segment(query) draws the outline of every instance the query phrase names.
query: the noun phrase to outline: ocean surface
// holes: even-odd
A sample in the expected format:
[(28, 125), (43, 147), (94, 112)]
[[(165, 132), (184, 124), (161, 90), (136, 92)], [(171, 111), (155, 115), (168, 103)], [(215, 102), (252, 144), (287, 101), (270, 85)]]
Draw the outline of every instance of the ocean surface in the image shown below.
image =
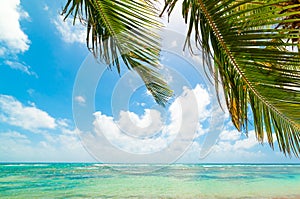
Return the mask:
[(71, 164), (59, 163), (52, 164), (22, 163), (2, 163), (0, 166), (0, 198), (169, 198), (260, 198), (300, 198), (300, 165), (277, 165), (217, 164), (188, 164), (156, 165), (138, 164), (134, 165), (116, 164), (112, 165), (108, 164), (82, 164), (75, 163)]

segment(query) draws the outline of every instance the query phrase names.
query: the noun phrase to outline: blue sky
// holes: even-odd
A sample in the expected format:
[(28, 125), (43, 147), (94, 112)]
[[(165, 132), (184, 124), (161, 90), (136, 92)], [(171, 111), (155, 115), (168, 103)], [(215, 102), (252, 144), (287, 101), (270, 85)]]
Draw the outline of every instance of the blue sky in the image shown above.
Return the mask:
[(300, 162), (296, 159), (286, 157), (279, 152), (276, 142), (274, 152), (267, 144), (261, 145), (256, 142), (254, 131), (250, 130), (248, 137), (234, 130), (228, 115), (216, 107), (215, 94), (201, 67), (201, 57), (193, 57), (181, 51), (184, 38), (184, 25), (179, 15), (171, 17), (170, 24), (166, 24), (167, 30), (162, 32), (163, 48), (161, 57), (162, 73), (176, 94), (165, 109), (157, 106), (135, 73), (129, 73), (123, 66), (121, 77), (115, 69), (107, 70), (105, 65), (96, 62), (86, 49), (85, 42), (85, 28), (80, 25), (73, 27), (69, 21), (64, 22), (59, 14), (65, 1), (31, 1), (10, 0), (1, 2), (0, 13), (0, 161), (44, 161), (48, 162), (65, 161), (79, 162), (86, 161), (151, 161), (172, 162), (176, 160), (180, 162)]

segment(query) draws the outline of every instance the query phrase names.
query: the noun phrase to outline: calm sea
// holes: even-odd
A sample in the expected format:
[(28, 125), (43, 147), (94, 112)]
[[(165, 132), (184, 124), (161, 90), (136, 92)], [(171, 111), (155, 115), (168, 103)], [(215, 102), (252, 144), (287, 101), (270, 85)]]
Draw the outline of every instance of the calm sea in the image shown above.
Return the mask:
[(156, 165), (131, 165), (117, 164), (113, 165), (95, 164), (46, 164), (24, 163), (12, 164), (4, 163), (0, 165), (0, 198), (300, 198), (300, 165), (273, 165), (219, 164), (198, 164), (194, 165), (190, 164)]

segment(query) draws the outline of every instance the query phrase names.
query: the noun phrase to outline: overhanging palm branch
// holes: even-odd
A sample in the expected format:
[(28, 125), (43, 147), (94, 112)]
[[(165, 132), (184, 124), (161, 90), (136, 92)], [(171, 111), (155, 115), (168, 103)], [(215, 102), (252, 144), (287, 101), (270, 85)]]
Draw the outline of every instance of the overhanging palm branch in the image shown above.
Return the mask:
[[(269, 143), (273, 149), (274, 137), (276, 137), (281, 151), (290, 156), (293, 152), (297, 157), (300, 153), (300, 58), (297, 48), (300, 36), (299, 26), (300, 22), (300, 5), (298, 1), (288, 0), (261, 0), (257, 1), (245, 0), (183, 0), (182, 13), (189, 27), (187, 41), (194, 39), (200, 46), (205, 54), (205, 58), (211, 55), (215, 63), (206, 65), (214, 77), (217, 91), (221, 82), (223, 88), (228, 109), (232, 117), (232, 121), (238, 130), (248, 132), (249, 114), (251, 109), (257, 139), (263, 143), (265, 132)], [(166, 0), (165, 10), (170, 14), (178, 0)], [(194, 38), (192, 36), (194, 30)]]
[(165, 105), (172, 92), (167, 85), (158, 72), (160, 47), (160, 38), (156, 32), (162, 26), (157, 20), (157, 11), (149, 1), (141, 0), (68, 0), (63, 10), (66, 20), (69, 16), (74, 17), (74, 23), (77, 18), (87, 26), (87, 46), (94, 54), (111, 67), (115, 66), (120, 74), (120, 65), (122, 61), (129, 69), (134, 69), (144, 81), (147, 88), (152, 94), (158, 104)]

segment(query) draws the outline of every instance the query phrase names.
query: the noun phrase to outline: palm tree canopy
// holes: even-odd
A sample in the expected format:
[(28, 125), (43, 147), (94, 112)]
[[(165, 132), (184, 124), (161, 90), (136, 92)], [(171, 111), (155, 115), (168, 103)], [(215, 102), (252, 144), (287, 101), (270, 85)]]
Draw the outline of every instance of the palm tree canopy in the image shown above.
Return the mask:
[[(187, 43), (194, 39), (202, 50), (207, 60), (206, 68), (210, 71), (215, 81), (216, 90), (223, 89), (228, 109), (233, 123), (238, 130), (247, 132), (249, 121), (253, 121), (258, 142), (263, 142), (266, 134), (268, 142), (272, 148), (276, 137), (280, 150), (289, 155), (294, 154), (298, 156), (300, 152), (300, 58), (298, 50), (300, 39), (300, 2), (292, 0), (261, 0), (257, 1), (243, 0), (182, 0), (182, 13), (188, 26)], [(127, 66), (134, 69), (140, 75), (158, 103), (165, 104), (172, 93), (154, 68), (158, 65), (158, 60), (160, 48), (159, 37), (154, 30), (161, 26), (156, 18), (157, 12), (149, 0), (68, 0), (64, 10), (66, 17), (72, 14), (87, 23), (88, 47), (103, 60), (119, 69), (119, 54)], [(165, 0), (165, 6), (163, 11), (170, 15), (178, 0)]]
[[(182, 14), (189, 26), (187, 40), (195, 39), (207, 57), (212, 56), (214, 61), (207, 66), (214, 77), (216, 89), (221, 85), (224, 91), (227, 106), (232, 117), (232, 122), (238, 130), (248, 131), (249, 113), (251, 109), (257, 138), (262, 143), (266, 134), (269, 145), (273, 148), (274, 134), (277, 139), (280, 149), (286, 154), (294, 153), (297, 157), (300, 152), (299, 142), (300, 138), (300, 55), (296, 50), (299, 42), (300, 6), (299, 2), (278, 0), (253, 1), (245, 0), (225, 0), (221, 1), (207, 0), (184, 0), (182, 6)], [(178, 0), (167, 0), (165, 7), (169, 16)], [(194, 30), (194, 38), (190, 38)]]

